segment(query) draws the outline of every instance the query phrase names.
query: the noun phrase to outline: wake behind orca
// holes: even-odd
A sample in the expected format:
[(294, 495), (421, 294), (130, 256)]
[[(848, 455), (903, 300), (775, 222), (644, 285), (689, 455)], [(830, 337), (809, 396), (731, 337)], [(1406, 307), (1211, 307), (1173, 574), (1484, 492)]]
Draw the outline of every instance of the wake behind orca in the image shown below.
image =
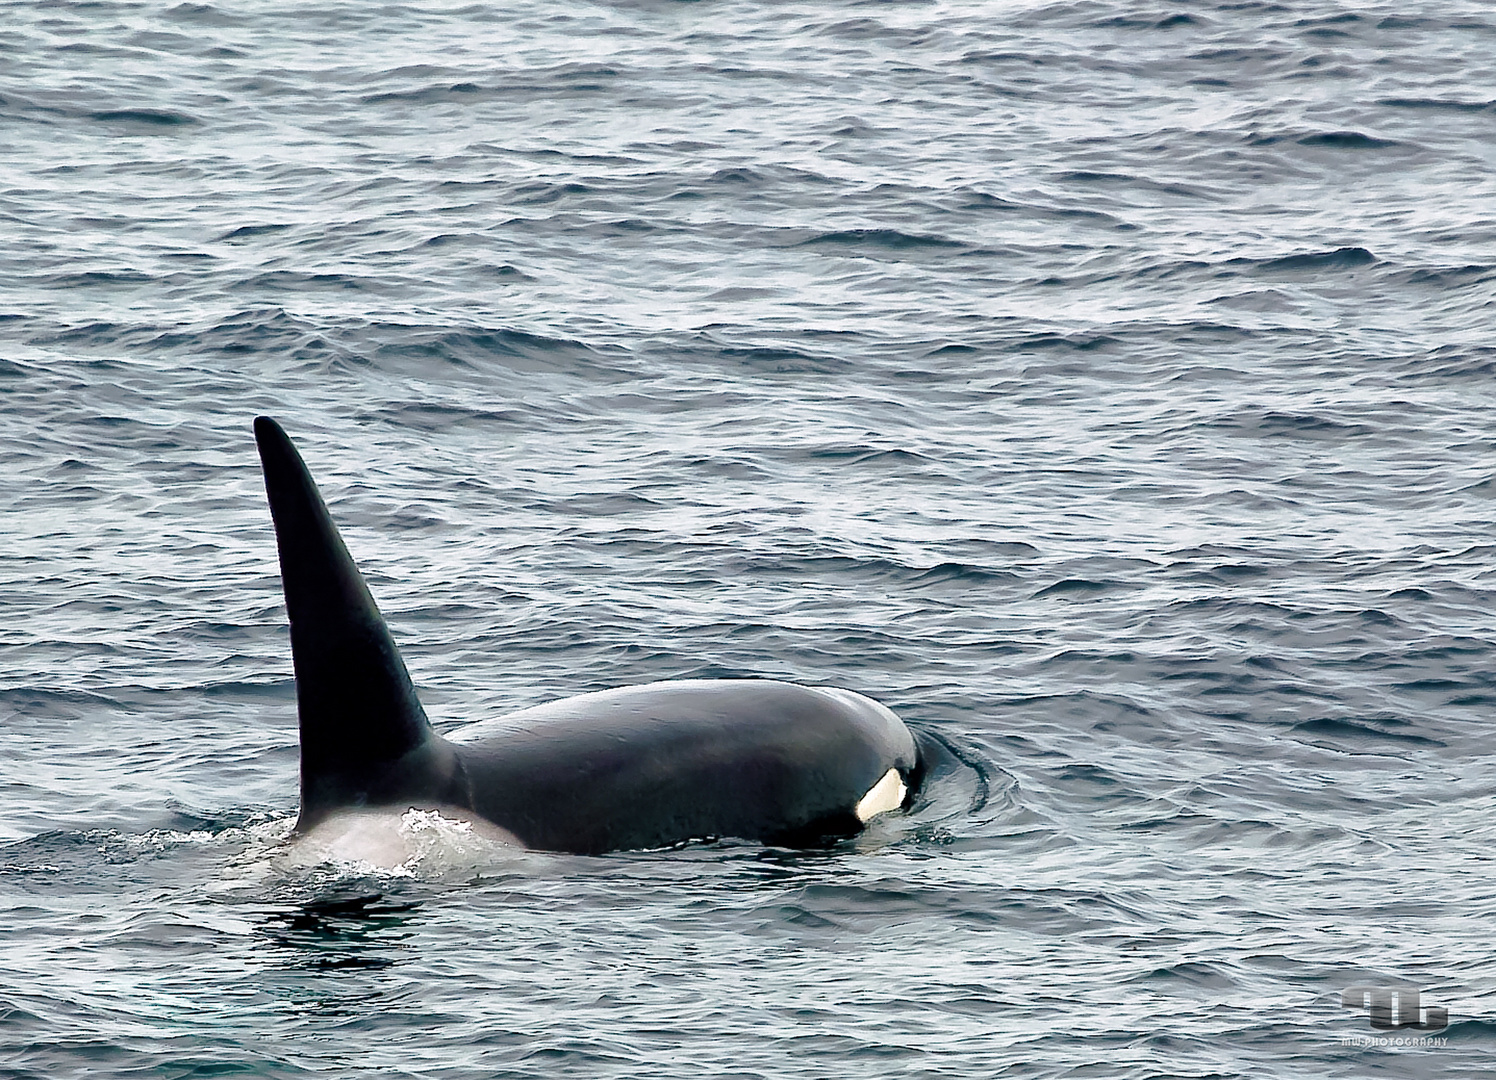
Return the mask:
[(259, 416), (254, 425), (277, 542), (292, 644), (301, 740), (300, 813), (296, 831), (305, 833), (343, 812), (372, 808), (439, 810), (478, 817), (528, 848), (583, 854), (663, 847), (696, 840), (731, 838), (805, 847), (856, 834), (872, 817), (903, 806), (917, 777), (920, 756), (910, 732), (891, 710), (852, 691), (753, 679), (664, 681), (565, 698), (461, 729), (448, 740), (432, 730), (397, 648), (300, 455), (276, 421)]

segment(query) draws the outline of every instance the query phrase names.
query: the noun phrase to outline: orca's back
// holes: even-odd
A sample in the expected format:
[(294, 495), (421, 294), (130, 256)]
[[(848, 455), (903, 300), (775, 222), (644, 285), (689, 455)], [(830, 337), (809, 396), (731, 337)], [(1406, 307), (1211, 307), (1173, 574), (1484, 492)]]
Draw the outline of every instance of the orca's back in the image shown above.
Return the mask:
[(888, 709), (851, 691), (815, 688), (765, 680), (681, 680), (579, 695), (463, 729), (452, 737), (472, 790), (473, 809), (535, 848), (583, 853), (667, 846), (691, 840), (726, 837), (796, 845), (854, 833), (863, 826), (855, 812), (860, 800), (893, 768), (908, 779), (918, 756), (908, 728)]

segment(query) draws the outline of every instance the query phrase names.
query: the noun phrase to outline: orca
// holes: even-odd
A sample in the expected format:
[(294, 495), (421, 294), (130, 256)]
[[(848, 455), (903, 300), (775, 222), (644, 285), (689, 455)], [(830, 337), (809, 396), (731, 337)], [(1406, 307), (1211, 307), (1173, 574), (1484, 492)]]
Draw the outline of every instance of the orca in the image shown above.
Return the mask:
[(755, 679), (677, 680), (585, 693), (471, 724), (444, 738), (433, 730), (390, 632), (298, 451), (279, 424), (263, 415), (253, 422), (276, 539), (291, 641), (300, 731), (300, 813), (294, 833), (305, 834), (340, 814), (378, 809), (438, 811), (491, 826), (503, 837), (530, 849), (591, 855), (731, 838), (793, 848), (821, 846), (855, 834), (873, 817), (903, 807), (919, 782), (920, 754), (911, 732), (892, 710), (853, 691)]

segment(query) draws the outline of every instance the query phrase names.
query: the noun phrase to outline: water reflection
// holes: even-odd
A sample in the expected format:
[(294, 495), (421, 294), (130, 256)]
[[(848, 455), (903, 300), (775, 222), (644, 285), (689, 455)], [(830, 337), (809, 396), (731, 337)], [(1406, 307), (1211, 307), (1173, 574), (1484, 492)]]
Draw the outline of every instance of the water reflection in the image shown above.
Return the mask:
[(381, 969), (396, 965), (414, 932), (414, 913), (422, 906), (420, 901), (391, 898), (380, 892), (341, 892), (335, 895), (302, 901), (287, 909), (271, 912), (263, 932), (270, 945), (285, 950), (282, 955), (295, 966), (318, 970)]

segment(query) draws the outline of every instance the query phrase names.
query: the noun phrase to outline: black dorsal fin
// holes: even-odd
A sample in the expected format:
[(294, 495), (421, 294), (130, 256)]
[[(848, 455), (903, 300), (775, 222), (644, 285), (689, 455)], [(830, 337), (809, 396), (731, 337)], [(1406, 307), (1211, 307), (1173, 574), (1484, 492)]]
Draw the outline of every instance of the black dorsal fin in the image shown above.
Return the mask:
[(262, 416), (253, 421), (277, 541), (285, 601), (290, 622), (301, 739), (301, 827), (308, 827), (336, 808), (387, 803), (433, 794), (429, 763), (435, 739), (405, 666), (375, 602), (347, 550), (306, 467), (290, 439), (274, 420)]

